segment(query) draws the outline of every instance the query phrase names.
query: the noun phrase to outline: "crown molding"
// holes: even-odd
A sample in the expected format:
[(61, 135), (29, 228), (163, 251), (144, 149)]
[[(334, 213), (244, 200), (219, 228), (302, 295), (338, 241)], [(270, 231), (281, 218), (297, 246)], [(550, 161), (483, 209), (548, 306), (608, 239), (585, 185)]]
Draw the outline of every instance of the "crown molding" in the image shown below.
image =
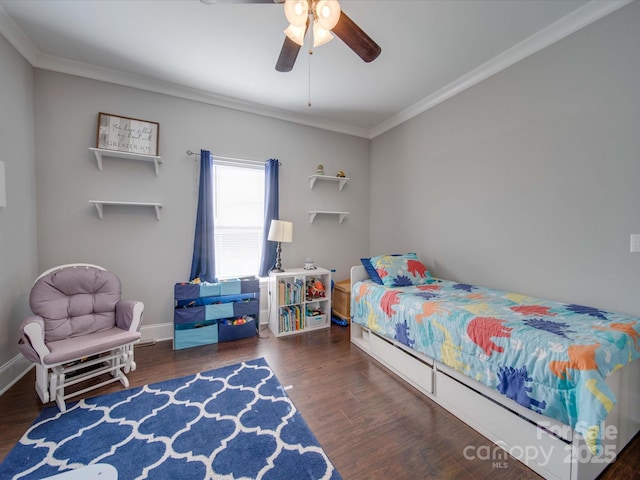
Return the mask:
[(635, 0), (593, 0), (505, 51), (425, 98), (369, 130), (369, 138), (372, 139), (418, 115), (514, 64), (535, 53), (625, 6)]
[(633, 2), (635, 0), (593, 0), (588, 3), (452, 82), (385, 121), (370, 129), (337, 123), (216, 94), (171, 83), (44, 54), (36, 47), (6, 12), (0, 5), (0, 32), (33, 67), (131, 87), (285, 121), (368, 139), (372, 139), (401, 124), (531, 55), (564, 38), (578, 30)]
[(287, 111), (216, 94), (203, 90), (191, 88), (151, 78), (66, 59), (41, 53), (8, 14), (4, 8), (0, 5), (0, 32), (9, 42), (27, 61), (32, 67), (130, 87), (244, 112), (263, 116), (280, 120), (364, 138), (368, 138), (368, 129), (342, 124)]
[(0, 32), (19, 53), (33, 66), (40, 54), (39, 50), (35, 46), (8, 14), (4, 8), (0, 4)]
[(48, 55), (40, 54), (34, 67), (57, 72), (134, 88), (225, 108), (235, 110), (322, 129), (367, 138), (368, 134), (367, 129), (361, 129), (348, 125), (339, 124), (259, 104), (244, 101), (234, 98), (215, 94), (204, 90), (192, 88), (139, 75), (124, 72)]

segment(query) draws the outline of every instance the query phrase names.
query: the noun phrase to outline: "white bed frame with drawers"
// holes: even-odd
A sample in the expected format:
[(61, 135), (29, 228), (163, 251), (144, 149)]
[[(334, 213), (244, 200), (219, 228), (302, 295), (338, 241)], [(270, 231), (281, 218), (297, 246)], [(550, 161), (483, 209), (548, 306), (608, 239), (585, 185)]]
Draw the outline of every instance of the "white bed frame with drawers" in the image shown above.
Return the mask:
[[(385, 338), (351, 321), (351, 342), (431, 399), (486, 437), (498, 447), (506, 451), (546, 479), (579, 480), (595, 479), (640, 430), (640, 359), (615, 372), (607, 378), (607, 383), (616, 396), (617, 402), (604, 423), (603, 450), (598, 456), (592, 456), (582, 437), (565, 424), (527, 409), (503, 395), (433, 359), (416, 352), (392, 339)], [(363, 266), (356, 266), (351, 269), (351, 285), (369, 278)], [(352, 289), (351, 299), (354, 303), (356, 298)], [(356, 312), (352, 305), (351, 313)]]

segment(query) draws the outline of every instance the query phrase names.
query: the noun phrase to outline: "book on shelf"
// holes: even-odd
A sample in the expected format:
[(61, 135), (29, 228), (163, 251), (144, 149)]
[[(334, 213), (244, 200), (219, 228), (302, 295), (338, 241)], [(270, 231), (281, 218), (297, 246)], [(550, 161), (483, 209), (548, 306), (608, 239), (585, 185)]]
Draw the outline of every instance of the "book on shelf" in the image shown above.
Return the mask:
[(280, 279), (278, 285), (279, 305), (290, 305), (300, 303), (302, 302), (303, 298), (304, 287), (302, 279), (298, 278), (292, 279)]
[(279, 326), (280, 332), (290, 332), (304, 329), (304, 319), (300, 305), (283, 306), (280, 310), (279, 321)]

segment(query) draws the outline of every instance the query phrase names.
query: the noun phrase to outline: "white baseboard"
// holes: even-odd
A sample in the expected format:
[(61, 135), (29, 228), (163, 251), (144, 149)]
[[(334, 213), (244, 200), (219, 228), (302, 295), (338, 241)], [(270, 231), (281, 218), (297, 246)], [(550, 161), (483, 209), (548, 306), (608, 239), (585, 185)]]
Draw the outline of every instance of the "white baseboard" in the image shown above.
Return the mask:
[(166, 323), (149, 325), (140, 327), (141, 337), (140, 343), (150, 343), (158, 341), (167, 340), (173, 340), (173, 323)]
[[(18, 354), (8, 362), (0, 367), (0, 396), (4, 393), (27, 373), (34, 366), (31, 362), (24, 358), (22, 354)], [(140, 327), (141, 337), (141, 344), (173, 339), (173, 334), (174, 326), (172, 322), (167, 323), (148, 325)], [(266, 323), (267, 309), (261, 311), (260, 316), (260, 325)]]
[(4, 393), (27, 373), (33, 366), (31, 362), (25, 358), (24, 358), (22, 354), (18, 354), (9, 361), (0, 367), (0, 395), (4, 394)]
[[(13, 358), (8, 362), (0, 367), (0, 396), (4, 393), (27, 373), (34, 365), (20, 353)], [(151, 343), (155, 341), (170, 340), (173, 338), (173, 323), (167, 323), (144, 326), (140, 328), (141, 336), (141, 343)]]

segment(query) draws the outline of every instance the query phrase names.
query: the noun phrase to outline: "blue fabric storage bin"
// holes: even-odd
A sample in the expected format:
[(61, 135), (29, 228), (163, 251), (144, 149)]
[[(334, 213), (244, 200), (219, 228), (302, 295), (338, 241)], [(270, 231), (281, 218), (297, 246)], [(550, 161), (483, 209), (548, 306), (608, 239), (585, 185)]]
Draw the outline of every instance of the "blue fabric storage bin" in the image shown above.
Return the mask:
[(213, 324), (196, 328), (174, 329), (174, 349), (176, 350), (214, 343), (218, 342), (218, 324)]
[(204, 322), (205, 320), (205, 307), (199, 306), (201, 307), (196, 307), (178, 308), (174, 310), (174, 323), (179, 324), (189, 323)]
[(208, 305), (212, 304), (229, 303), (238, 302), (247, 299), (255, 298), (255, 294), (248, 293), (246, 294), (223, 295), (216, 297), (204, 297), (196, 301), (196, 304)]
[(234, 280), (229, 280), (221, 281), (220, 284), (221, 295), (230, 295), (243, 293), (241, 291), (241, 281), (237, 279), (232, 279)]
[(179, 283), (174, 285), (174, 300), (184, 300), (199, 298), (200, 286), (197, 284), (183, 283)]
[[(220, 330), (222, 328), (222, 338), (227, 341), (253, 336), (257, 333), (256, 327), (259, 314), (259, 305), (260, 285), (259, 280), (255, 275), (212, 283), (195, 283), (183, 282), (174, 284), (174, 350), (215, 343), (219, 342)], [(243, 317), (247, 319), (247, 324), (233, 325), (233, 320)]]
[(233, 303), (233, 313), (234, 317), (240, 317), (245, 316), (258, 315), (259, 311), (258, 301), (254, 299), (250, 299), (252, 300), (246, 301)]
[(245, 293), (243, 294), (227, 295), (217, 296), (201, 297), (194, 299), (186, 300), (182, 300), (177, 302), (177, 306), (180, 307), (187, 305), (192, 306), (203, 306), (207, 305), (225, 303), (229, 303), (241, 301), (245, 299), (252, 298), (256, 298), (257, 293)]
[(220, 283), (212, 283), (208, 284), (202, 283), (199, 287), (199, 297), (218, 296), (221, 294), (221, 290)]
[(221, 303), (219, 304), (213, 304), (204, 306), (205, 310), (205, 318), (208, 320), (219, 319), (231, 317), (234, 315), (234, 310), (233, 303)]
[(225, 341), (230, 341), (250, 337), (256, 335), (256, 324), (255, 319), (252, 319), (245, 324), (237, 325), (220, 323), (218, 326), (219, 328), (218, 337), (218, 341), (222, 342)]
[(253, 279), (247, 279), (241, 280), (241, 293), (259, 292), (259, 280), (255, 278)]
[(214, 326), (218, 324), (218, 320), (203, 320), (203, 321), (188, 323), (176, 324), (174, 327), (175, 330), (182, 330), (197, 329), (206, 326)]

